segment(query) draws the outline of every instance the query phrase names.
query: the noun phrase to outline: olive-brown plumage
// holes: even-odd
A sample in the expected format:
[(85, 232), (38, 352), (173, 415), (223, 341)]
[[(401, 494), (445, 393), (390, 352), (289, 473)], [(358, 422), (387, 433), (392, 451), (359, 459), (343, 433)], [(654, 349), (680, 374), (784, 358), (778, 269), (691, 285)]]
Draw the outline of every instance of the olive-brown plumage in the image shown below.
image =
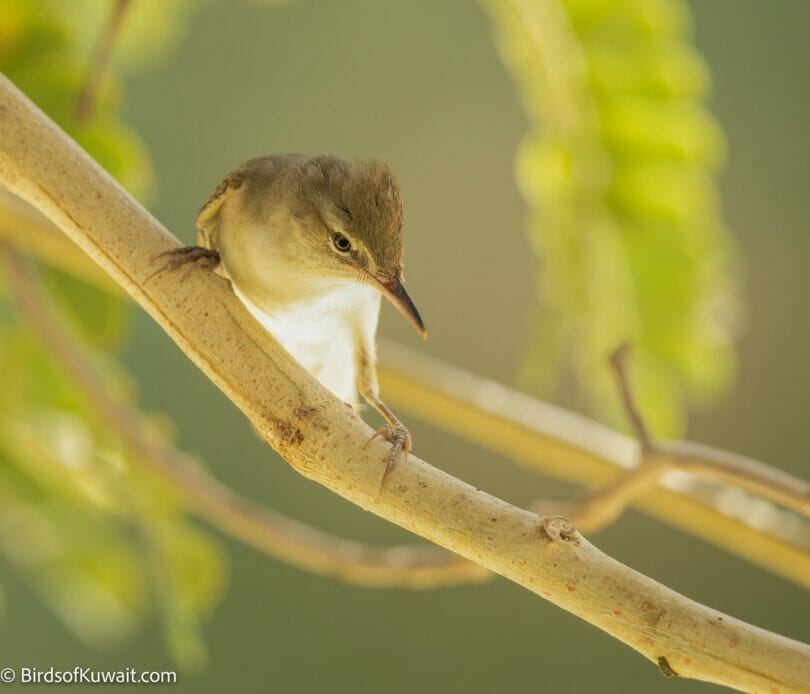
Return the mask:
[(403, 285), (403, 217), (400, 187), (392, 170), (381, 160), (348, 161), (329, 155), (282, 154), (249, 160), (228, 174), (202, 208), (197, 219), (199, 245), (170, 251), (171, 258), (159, 271), (191, 262), (203, 262), (230, 280), (234, 290), (250, 311), (309, 372), (340, 398), (356, 406), (358, 391), (387, 421), (379, 432), (392, 442), (384, 479), (400, 453), (411, 449), (410, 433), (380, 399), (376, 371), (376, 336), (381, 296), (386, 296), (424, 337), (424, 324)]

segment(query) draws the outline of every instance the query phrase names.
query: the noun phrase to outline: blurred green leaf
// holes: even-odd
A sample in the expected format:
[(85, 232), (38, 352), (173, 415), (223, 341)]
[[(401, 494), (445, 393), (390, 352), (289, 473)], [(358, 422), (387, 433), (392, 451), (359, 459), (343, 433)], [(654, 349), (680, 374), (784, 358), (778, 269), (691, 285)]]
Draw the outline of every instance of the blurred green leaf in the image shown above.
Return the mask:
[(708, 70), (689, 42), (691, 18), (683, 0), (483, 0), (493, 20), (500, 53), (518, 85), (533, 127), (517, 154), (517, 179), (531, 210), (530, 235), (540, 262), (538, 289), (540, 308), (523, 375), (525, 384), (548, 393), (568, 365), (595, 412), (614, 423), (625, 423), (606, 357), (625, 340), (634, 347), (633, 372), (641, 406), (655, 433), (673, 435), (682, 432), (689, 400), (702, 400), (720, 393), (733, 378), (735, 359), (733, 342), (737, 315), (736, 259), (733, 242), (723, 222), (715, 177), (726, 155), (723, 134), (704, 104), (709, 88)]
[[(137, 197), (147, 196), (151, 183), (151, 166), (146, 148), (133, 131), (124, 123), (120, 113), (120, 79), (109, 69), (101, 86), (95, 116), (89, 124), (79, 124), (76, 117), (77, 99), (92, 56), (92, 47), (102, 31), (111, 3), (93, 2), (64, 3), (57, 0), (42, 0), (32, 3), (21, 0), (6, 0), (0, 10), (0, 26), (4, 27), (0, 36), (0, 70), (19, 86), (41, 108), (74, 137), (115, 177)], [(183, 3), (161, 3), (165, 7), (174, 7), (178, 17)], [(156, 42), (161, 31), (153, 31)]]
[(43, 279), (55, 304), (85, 341), (100, 347), (112, 347), (121, 343), (127, 334), (129, 307), (122, 297), (113, 295), (59, 270), (47, 268), (42, 271)]
[[(194, 7), (202, 3), (189, 0), (130, 0), (125, 9), (124, 19), (117, 37), (112, 58), (113, 64), (129, 71), (142, 71), (161, 64), (175, 47), (184, 34), (189, 15)], [(68, 3), (51, 0), (60, 25), (65, 26), (74, 38), (83, 55), (88, 56), (98, 43), (100, 27), (105, 26), (113, 10), (115, 0), (103, 2), (96, 0), (72, 0)]]
[[(192, 667), (205, 660), (201, 624), (225, 591), (227, 559), (216, 540), (190, 524), (182, 497), (131, 453), (118, 432), (110, 429), (66, 369), (3, 301), (0, 305), (0, 366), (8, 376), (0, 394), (0, 550), (32, 580), (49, 606), (80, 639), (99, 648), (130, 635), (154, 611), (161, 617), (169, 648), (180, 663)], [(163, 56), (179, 38), (192, 2), (133, 1), (116, 44), (113, 63), (100, 86), (93, 118), (87, 123), (77, 122), (76, 106), (91, 55), (114, 4), (92, 0), (30, 2), (9, 0), (0, 5), (0, 68), (129, 190), (142, 198), (151, 188), (151, 167), (146, 147), (120, 116), (122, 88), (115, 64), (138, 70)], [(57, 310), (68, 326), (64, 336), (102, 377), (110, 396), (131, 402), (138, 392), (127, 374), (104, 350), (115, 349), (127, 335), (129, 307), (121, 299), (51, 268), (40, 273), (48, 290), (47, 308)], [(173, 427), (157, 416), (136, 422), (145, 435), (168, 446)]]

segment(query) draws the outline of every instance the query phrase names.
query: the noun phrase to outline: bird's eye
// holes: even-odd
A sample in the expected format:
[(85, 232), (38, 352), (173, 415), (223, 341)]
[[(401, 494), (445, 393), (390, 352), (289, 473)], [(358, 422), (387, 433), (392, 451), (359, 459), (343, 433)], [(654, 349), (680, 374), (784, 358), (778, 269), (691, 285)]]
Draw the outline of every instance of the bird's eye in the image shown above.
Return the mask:
[(347, 253), (352, 250), (352, 245), (350, 240), (344, 235), (339, 233), (335, 233), (332, 237), (332, 241), (335, 248), (338, 252), (343, 253)]

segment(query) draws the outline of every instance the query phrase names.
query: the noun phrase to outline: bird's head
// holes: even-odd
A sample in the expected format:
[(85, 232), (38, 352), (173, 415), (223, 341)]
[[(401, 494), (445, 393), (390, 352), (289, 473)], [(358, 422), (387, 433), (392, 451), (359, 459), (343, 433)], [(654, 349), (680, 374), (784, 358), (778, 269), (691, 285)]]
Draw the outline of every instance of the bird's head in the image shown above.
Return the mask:
[(379, 290), (412, 324), (422, 337), (427, 337), (424, 323), (403, 285), (403, 218), (401, 192), (398, 181), (389, 166), (380, 160), (347, 161), (331, 156), (318, 156), (305, 163), (301, 172), (299, 193), (301, 204), (299, 214), (307, 217), (307, 242), (317, 260), (321, 272), (334, 276), (361, 280)]

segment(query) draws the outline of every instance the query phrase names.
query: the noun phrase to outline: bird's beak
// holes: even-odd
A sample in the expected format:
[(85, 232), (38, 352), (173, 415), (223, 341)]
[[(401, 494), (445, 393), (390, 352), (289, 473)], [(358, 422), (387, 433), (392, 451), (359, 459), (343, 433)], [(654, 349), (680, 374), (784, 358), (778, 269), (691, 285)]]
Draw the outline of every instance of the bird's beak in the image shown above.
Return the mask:
[(399, 275), (395, 275), (393, 279), (384, 281), (370, 275), (373, 283), (381, 292), (402, 314), (414, 327), (421, 337), (426, 339), (427, 335), (426, 329), (417, 309), (405, 289)]

